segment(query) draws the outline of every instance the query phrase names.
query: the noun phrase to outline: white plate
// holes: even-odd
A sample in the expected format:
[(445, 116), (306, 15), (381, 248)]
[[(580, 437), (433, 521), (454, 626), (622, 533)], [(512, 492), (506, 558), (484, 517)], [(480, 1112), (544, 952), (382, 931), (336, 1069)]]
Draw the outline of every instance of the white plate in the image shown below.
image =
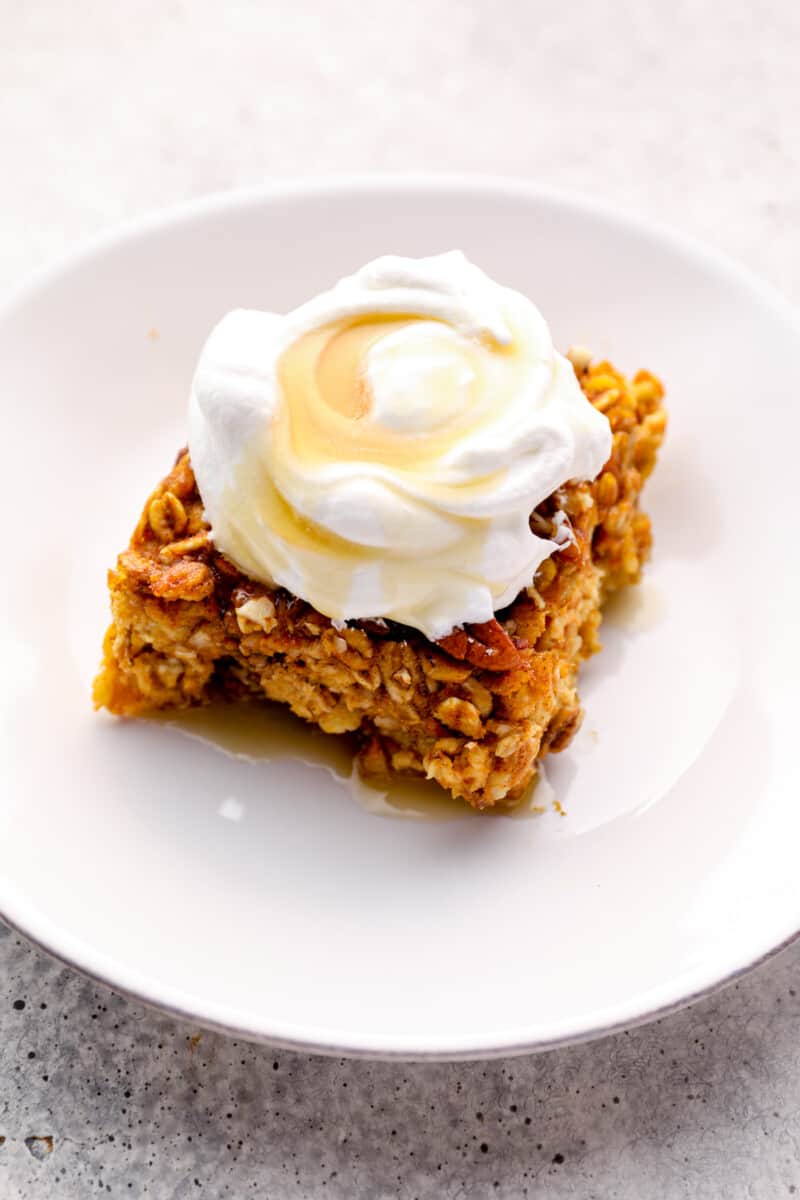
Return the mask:
[[(4, 426), (1, 744), (6, 783), (0, 802), (0, 906), (8, 921), (53, 953), (127, 993), (239, 1035), (338, 1053), (445, 1057), (511, 1053), (596, 1034), (654, 1015), (736, 975), (796, 935), (800, 928), (797, 694), (800, 648), (797, 631), (798, 319), (776, 295), (711, 250), (594, 204), (503, 181), (391, 177), (310, 183), (211, 199), (149, 220), (98, 242), (18, 294), (0, 320)], [(641, 592), (613, 615), (603, 652), (583, 672), (586, 719), (579, 738), (547, 767), (554, 794), (566, 811), (529, 819), (391, 820), (364, 812), (331, 771), (285, 756), (248, 763), (166, 726), (114, 721), (92, 713), (88, 694), (108, 613), (103, 572), (126, 542), (143, 501), (184, 440), (184, 405), (195, 357), (210, 326), (234, 305), (286, 309), (380, 252), (426, 254), (460, 246), (491, 274), (531, 295), (548, 317), (558, 344), (585, 343), (630, 370), (646, 364), (667, 381), (671, 422), (662, 462), (645, 496), (655, 524), (656, 550)]]

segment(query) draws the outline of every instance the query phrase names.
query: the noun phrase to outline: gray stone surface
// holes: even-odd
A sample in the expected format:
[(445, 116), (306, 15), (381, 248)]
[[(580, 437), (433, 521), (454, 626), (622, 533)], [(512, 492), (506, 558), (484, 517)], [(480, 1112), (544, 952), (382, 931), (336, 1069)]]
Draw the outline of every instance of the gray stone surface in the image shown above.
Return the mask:
[(800, 945), (729, 989), (655, 1024), (601, 1041), (521, 1059), (469, 1064), (377, 1064), (302, 1056), (230, 1040), (149, 1012), (53, 963), (11, 932), (0, 943), (4, 971), (0, 1008), (3, 1035), (0, 1113), (0, 1197), (82, 1198), (97, 1192), (160, 1198), (219, 1197), (411, 1197), (466, 1200), (544, 1195), (559, 1198), (776, 1199), (800, 1191)]
[[(715, 3), (710, 0), (591, 0), (571, 5), (509, 0), (502, 6), (454, 1), (296, 0), (290, 5), (207, 0), (143, 0), (125, 7), (99, 0), (18, 4), (0, 3), (0, 139), (3, 181), (0, 232), (0, 291), (77, 240), (142, 210), (216, 189), (311, 171), (429, 167), (515, 173), (558, 186), (587, 190), (705, 237), (800, 299), (800, 84), (796, 70), (800, 33), (798, 0)], [(733, 987), (653, 1026), (583, 1046), (516, 1061), (460, 1065), (376, 1065), (305, 1057), (242, 1044), (151, 1013), (53, 963), (12, 933), (0, 940), (0, 1198), (77, 1200), (95, 1193), (155, 1197), (520, 1197), (780, 1197), (800, 1190), (800, 946)]]

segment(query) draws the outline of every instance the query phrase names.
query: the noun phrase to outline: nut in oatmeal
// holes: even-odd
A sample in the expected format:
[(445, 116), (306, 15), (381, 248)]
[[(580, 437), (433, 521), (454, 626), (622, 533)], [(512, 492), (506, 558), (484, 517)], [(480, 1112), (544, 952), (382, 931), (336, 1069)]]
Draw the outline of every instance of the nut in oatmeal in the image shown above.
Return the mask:
[(277, 624), (276, 612), (274, 603), (267, 595), (248, 599), (235, 610), (237, 623), (242, 633), (246, 634), (258, 631), (269, 633)]

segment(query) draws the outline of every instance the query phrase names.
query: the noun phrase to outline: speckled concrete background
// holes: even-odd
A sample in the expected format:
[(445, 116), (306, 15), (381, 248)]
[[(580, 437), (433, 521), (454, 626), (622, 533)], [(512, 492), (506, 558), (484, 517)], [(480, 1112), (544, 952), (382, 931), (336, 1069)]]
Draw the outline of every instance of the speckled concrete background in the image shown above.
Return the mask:
[[(0, 1), (0, 139), (3, 183), (0, 231), (0, 290), (83, 237), (144, 209), (209, 191), (309, 171), (427, 167), (507, 172), (587, 191), (694, 232), (741, 259), (800, 302), (800, 79), (800, 5), (795, 1), (588, 0), (572, 5), (510, 0), (503, 6), (447, 1), (296, 0), (290, 4), (170, 0), (113, 6), (105, 0)], [(10, 933), (0, 939), (0, 1198), (82, 1200), (93, 1193), (171, 1197), (477, 1197), (776, 1198), (800, 1191), (800, 946), (734, 987), (652, 1027), (534, 1058), (485, 1064), (397, 1066), (322, 1060), (249, 1046), (159, 1017), (77, 977)]]
[(160, 1198), (223, 1197), (434, 1198), (469, 1200), (524, 1197), (724, 1200), (739, 1197), (773, 1200), (800, 1192), (800, 948), (732, 988), (662, 1022), (595, 1043), (516, 1060), (468, 1064), (375, 1064), (299, 1056), (211, 1035), (142, 1009), (60, 967), (9, 933), (0, 944), (5, 975), (0, 1000), (3, 1035), (0, 1170), (0, 1197), (83, 1199), (95, 1192)]

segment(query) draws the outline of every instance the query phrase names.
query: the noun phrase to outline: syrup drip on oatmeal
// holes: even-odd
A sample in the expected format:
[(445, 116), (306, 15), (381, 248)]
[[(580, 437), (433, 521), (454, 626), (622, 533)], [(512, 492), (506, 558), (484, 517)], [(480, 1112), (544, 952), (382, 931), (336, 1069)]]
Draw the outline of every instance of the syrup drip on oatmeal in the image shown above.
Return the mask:
[(549, 801), (548, 785), (532, 786), (517, 805), (480, 814), (462, 801), (454, 799), (433, 782), (417, 778), (395, 776), (388, 783), (370, 784), (361, 778), (355, 766), (351, 749), (346, 740), (321, 733), (279, 707), (257, 702), (232, 703), (216, 702), (207, 706), (161, 715), (153, 718), (189, 737), (198, 739), (227, 754), (253, 762), (266, 762), (289, 759), (326, 771), (350, 798), (370, 814), (398, 819), (446, 821), (504, 816), (518, 818), (536, 816)]

